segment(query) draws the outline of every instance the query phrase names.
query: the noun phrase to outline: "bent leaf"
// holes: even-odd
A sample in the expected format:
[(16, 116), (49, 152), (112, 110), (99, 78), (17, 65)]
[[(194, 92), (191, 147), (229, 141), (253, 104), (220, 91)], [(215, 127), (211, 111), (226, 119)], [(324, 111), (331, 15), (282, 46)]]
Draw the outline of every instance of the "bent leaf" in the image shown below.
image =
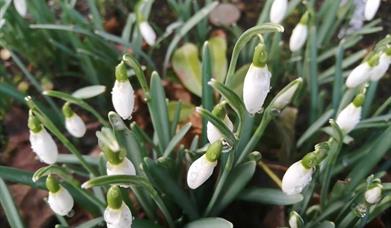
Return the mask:
[(303, 196), (300, 194), (292, 195), (288, 195), (281, 191), (281, 190), (269, 188), (251, 188), (242, 192), (239, 197), (242, 200), (251, 202), (255, 202), (264, 204), (281, 205), (290, 205), (295, 204), (303, 200)]

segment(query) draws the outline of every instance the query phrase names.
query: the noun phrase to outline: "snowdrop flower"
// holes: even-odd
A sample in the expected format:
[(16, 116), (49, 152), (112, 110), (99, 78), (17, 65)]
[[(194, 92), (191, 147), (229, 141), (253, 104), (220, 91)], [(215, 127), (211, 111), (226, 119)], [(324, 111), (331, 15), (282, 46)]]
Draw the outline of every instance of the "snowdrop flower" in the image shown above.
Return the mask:
[(299, 228), (303, 226), (304, 222), (300, 215), (295, 211), (291, 211), (290, 213), (289, 220), (289, 227), (292, 228)]
[(293, 30), (290, 38), (289, 45), (291, 51), (293, 52), (297, 51), (301, 49), (305, 43), (308, 35), (308, 30), (309, 14), (307, 11), (302, 17), (300, 21)]
[(270, 14), (270, 21), (273, 23), (281, 23), (285, 16), (287, 11), (288, 1), (289, 0), (274, 0), (274, 1), (271, 7)]
[(63, 216), (67, 215), (72, 210), (74, 203), (74, 201), (72, 197), (69, 192), (58, 183), (57, 180), (50, 175), (47, 178), (46, 182), (46, 186), (49, 191), (48, 199), (48, 203), (51, 209), (57, 214)]
[(364, 95), (360, 94), (359, 95), (358, 94), (352, 103), (351, 103), (340, 112), (337, 117), (336, 122), (340, 129), (346, 134), (353, 130), (358, 123), (359, 123), (361, 116), (361, 112), (362, 108), (361, 107), (364, 101)]
[(348, 76), (346, 81), (345, 83), (348, 88), (354, 88), (360, 85), (369, 80), (374, 70), (375, 66), (377, 66), (379, 62), (379, 55), (375, 54), (366, 61), (365, 61), (353, 69)]
[(30, 143), (33, 151), (38, 157), (41, 161), (47, 164), (53, 164), (57, 161), (58, 153), (57, 145), (56, 144), (51, 136), (41, 124), (39, 120), (33, 115), (31, 111), (30, 111), (28, 123), (28, 126), (30, 130)]
[[(106, 163), (106, 167), (107, 175), (136, 175), (136, 171), (134, 166), (132, 162), (127, 158), (125, 157), (123, 160), (116, 164), (114, 164), (109, 161)], [(115, 152), (118, 153), (120, 152)]]
[(73, 136), (77, 138), (83, 137), (86, 132), (86, 126), (84, 122), (80, 117), (80, 116), (73, 112), (74, 111), (70, 108), (70, 104), (69, 103), (65, 103), (62, 109), (65, 117), (65, 126), (68, 132)]
[(270, 89), (270, 82), (271, 74), (266, 64), (267, 56), (266, 52), (263, 44), (259, 44), (255, 49), (252, 63), (245, 77), (243, 88), (243, 98), (245, 106), (247, 110), (250, 114), (254, 114), (261, 111), (263, 105), (267, 95)]
[(125, 63), (121, 62), (116, 68), (116, 80), (114, 86), (112, 90), (112, 101), (115, 111), (124, 119), (130, 119), (134, 108), (134, 104), (135, 100), (134, 91), (128, 79), (127, 74)]
[(156, 34), (153, 29), (147, 21), (143, 21), (139, 24), (139, 28), (142, 36), (146, 42), (149, 46), (153, 46), (155, 44), (156, 40)]
[[(223, 102), (219, 104), (213, 109), (212, 114), (216, 116), (217, 118), (222, 119), (230, 131), (233, 131), (233, 124), (229, 118), (226, 114), (225, 110), (225, 106), (226, 102)], [(207, 125), (207, 135), (208, 141), (212, 144), (215, 142), (224, 138), (224, 135), (219, 131), (217, 127), (210, 122), (208, 122)]]
[(287, 106), (290, 103), (294, 96), (296, 92), (300, 87), (303, 81), (303, 79), (302, 78), (298, 78), (290, 83), (278, 93), (272, 102), (272, 107), (276, 109), (280, 110)]
[(133, 219), (132, 214), (130, 210), (127, 205), (123, 202), (121, 195), (120, 188), (117, 186), (112, 186), (109, 190), (107, 194), (107, 199), (108, 205), (104, 212), (104, 219), (107, 224), (107, 228), (124, 228), (131, 227)]
[(366, 202), (370, 204), (374, 204), (378, 203), (381, 199), (382, 191), (382, 186), (381, 184), (377, 184), (373, 186), (372, 186), (367, 190), (366, 191), (364, 195), (365, 197)]
[(13, 0), (13, 3), (17, 12), (18, 12), (20, 16), (25, 17), (27, 14), (27, 4), (26, 0)]
[(391, 63), (391, 49), (389, 55), (386, 51), (386, 53), (382, 53), (379, 58), (379, 62), (378, 65), (374, 66), (373, 70), (371, 72), (370, 76), (370, 80), (375, 81), (377, 81), (383, 77), (388, 69)]
[(221, 141), (218, 141), (210, 145), (206, 153), (192, 163), (188, 171), (187, 178), (187, 182), (188, 186), (192, 189), (196, 189), (197, 188), (205, 182), (211, 176), (219, 158), (221, 153), (222, 147)]
[(310, 167), (306, 167), (303, 163), (302, 160), (299, 161), (290, 166), (284, 175), (282, 181), (282, 191), (287, 194), (290, 195), (301, 193), (304, 188), (310, 183), (312, 179), (312, 175), (314, 170)]
[(367, 0), (365, 6), (365, 19), (368, 20), (368, 21), (373, 19), (375, 15), (379, 8), (381, 1), (382, 0)]

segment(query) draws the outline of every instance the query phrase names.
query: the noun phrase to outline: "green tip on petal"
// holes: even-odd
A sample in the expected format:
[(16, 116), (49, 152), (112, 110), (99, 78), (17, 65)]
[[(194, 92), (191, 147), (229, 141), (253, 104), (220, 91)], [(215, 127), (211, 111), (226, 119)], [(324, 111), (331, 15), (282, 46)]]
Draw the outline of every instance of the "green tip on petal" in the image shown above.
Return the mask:
[(303, 166), (307, 168), (307, 169), (312, 168), (320, 164), (324, 159), (326, 157), (329, 150), (329, 146), (328, 142), (323, 142), (316, 145), (315, 146), (315, 150), (312, 152), (311, 152), (304, 156), (304, 157), (302, 160), (302, 162)]
[(267, 52), (266, 52), (264, 44), (261, 41), (255, 48), (252, 62), (253, 64), (254, 65), (258, 67), (264, 67), (266, 64), (268, 57)]
[(375, 53), (377, 54), (373, 54), (367, 61), (368, 65), (371, 67), (377, 66), (379, 64), (379, 60), (380, 56), (379, 53)]
[(42, 126), (41, 123), (37, 117), (33, 114), (32, 110), (29, 111), (28, 126), (29, 128), (32, 132), (37, 133), (41, 131), (42, 130)]
[(305, 25), (307, 25), (309, 23), (310, 15), (309, 11), (306, 11), (302, 17), (301, 18), (299, 23)]
[(384, 51), (387, 56), (391, 56), (391, 45), (387, 45)]
[(58, 192), (60, 190), (60, 186), (58, 182), (52, 175), (48, 175), (47, 179), (46, 180), (46, 188), (50, 191), (48, 192), (54, 193)]
[(124, 81), (128, 80), (126, 65), (122, 60), (116, 67), (115, 70), (115, 74), (116, 80), (120, 81)]
[(69, 118), (73, 116), (74, 114), (73, 110), (71, 109), (70, 104), (71, 103), (67, 102), (63, 105), (62, 109), (63, 115), (66, 117), (64, 118)]
[(222, 149), (222, 142), (219, 140), (209, 146), (207, 151), (206, 153), (206, 157), (208, 161), (213, 162), (217, 161), (219, 159)]
[(113, 209), (117, 209), (121, 208), (122, 202), (122, 198), (120, 189), (116, 184), (109, 189), (107, 193), (107, 197), (108, 207), (112, 208)]
[(365, 98), (364, 94), (361, 94), (361, 93), (357, 95), (354, 99), (352, 103), (355, 105), (353, 106), (360, 107), (363, 105)]

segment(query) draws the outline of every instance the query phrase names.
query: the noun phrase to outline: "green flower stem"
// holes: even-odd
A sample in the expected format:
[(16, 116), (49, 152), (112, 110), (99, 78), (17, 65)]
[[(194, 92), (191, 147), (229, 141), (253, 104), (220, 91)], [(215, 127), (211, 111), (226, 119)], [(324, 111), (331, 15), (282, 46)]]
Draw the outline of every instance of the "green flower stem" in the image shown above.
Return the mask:
[(123, 55), (122, 60), (129, 66), (133, 69), (141, 87), (143, 90), (146, 98), (150, 97), (149, 96), (149, 88), (147, 83), (146, 78), (140, 66), (141, 66), (137, 60), (132, 56), (128, 54), (124, 54), (126, 55)]
[(77, 149), (61, 132), (55, 125), (38, 107), (34, 102), (30, 96), (27, 96), (25, 99), (30, 109), (33, 110), (34, 115), (36, 116), (45, 127), (59, 139), (66, 148), (78, 158), (82, 166), (93, 176), (97, 176), (97, 173), (83, 157), (82, 155)]

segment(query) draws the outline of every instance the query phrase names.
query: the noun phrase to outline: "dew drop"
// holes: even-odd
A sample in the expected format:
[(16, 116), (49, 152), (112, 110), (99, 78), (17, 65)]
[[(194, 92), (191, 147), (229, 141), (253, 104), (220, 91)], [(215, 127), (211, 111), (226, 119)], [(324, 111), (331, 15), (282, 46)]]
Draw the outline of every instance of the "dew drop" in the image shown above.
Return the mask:
[(73, 209), (65, 216), (69, 217), (73, 217), (75, 215), (75, 211)]

